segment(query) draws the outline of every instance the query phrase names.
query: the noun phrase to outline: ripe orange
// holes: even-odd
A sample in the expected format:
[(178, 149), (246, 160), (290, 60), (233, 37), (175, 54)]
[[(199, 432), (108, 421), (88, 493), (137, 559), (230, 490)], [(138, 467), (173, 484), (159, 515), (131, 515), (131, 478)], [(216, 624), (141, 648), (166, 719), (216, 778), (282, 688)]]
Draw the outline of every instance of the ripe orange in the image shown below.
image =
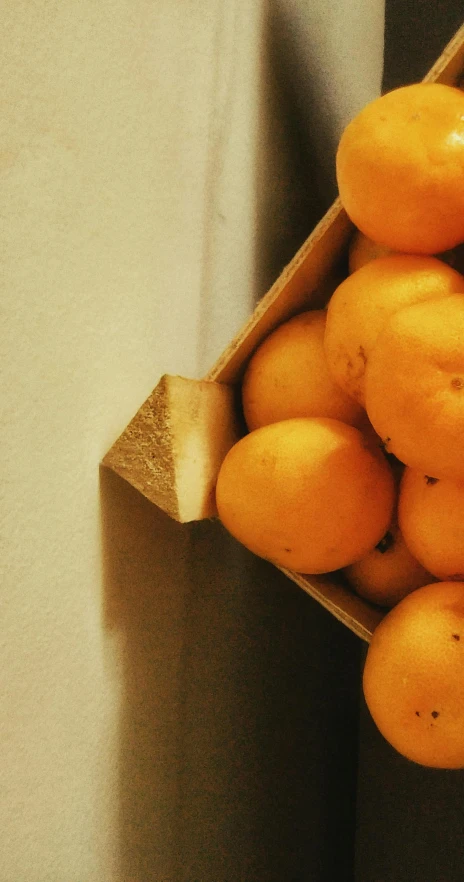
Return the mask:
[(464, 582), (464, 484), (446, 479), (437, 479), (406, 467), (401, 481), (398, 508), (398, 515), (405, 540), (412, 554), (438, 578), (444, 581), (458, 580)]
[(341, 137), (336, 158), (336, 171), (341, 202), (355, 225), (371, 239), (396, 251), (433, 254), (447, 250), (464, 241), (464, 95), (459, 89), (442, 84), (418, 83), (395, 89), (372, 101), (348, 124)]
[(331, 417), (357, 426), (366, 412), (335, 383), (328, 372), (324, 353), (323, 342), (327, 315), (325, 310), (314, 310), (305, 312), (283, 323), (264, 340), (254, 353), (247, 367), (242, 384), (242, 400), (245, 419), (249, 430), (288, 418), (308, 416)]
[(366, 702), (375, 723), (386, 740), (399, 752), (414, 762), (427, 766), (441, 768), (464, 768), (464, 582), (436, 582), (415, 590), (396, 605), (376, 628), (368, 651), (363, 674), (363, 689)]
[(217, 479), (216, 500), (219, 517), (228, 531), (252, 552), (281, 566), (303, 573), (321, 573), (333, 571), (363, 557), (383, 536), (390, 522), (395, 498), (394, 482), (390, 468), (381, 453), (373, 451), (360, 431), (339, 421), (326, 418), (294, 418), (256, 429), (238, 441), (225, 457)]
[(411, 304), (442, 297), (455, 292), (464, 292), (464, 277), (435, 257), (397, 254), (378, 258), (367, 263), (343, 281), (335, 290), (328, 305), (324, 347), (328, 368), (335, 382), (361, 404), (365, 404), (365, 370), (373, 347), (381, 330), (389, 318), (399, 309)]
[(358, 594), (371, 602), (380, 606), (392, 607), (412, 591), (433, 581), (433, 577), (412, 554), (407, 546), (397, 523), (393, 522), (385, 536), (362, 560), (355, 563), (345, 569), (345, 574), (350, 584)]
[(381, 332), (371, 352), (366, 371), (366, 408), (371, 423), (386, 445), (386, 449), (407, 465), (433, 477), (464, 480), (464, 346), (464, 296), (458, 294), (402, 308), (391, 317)]

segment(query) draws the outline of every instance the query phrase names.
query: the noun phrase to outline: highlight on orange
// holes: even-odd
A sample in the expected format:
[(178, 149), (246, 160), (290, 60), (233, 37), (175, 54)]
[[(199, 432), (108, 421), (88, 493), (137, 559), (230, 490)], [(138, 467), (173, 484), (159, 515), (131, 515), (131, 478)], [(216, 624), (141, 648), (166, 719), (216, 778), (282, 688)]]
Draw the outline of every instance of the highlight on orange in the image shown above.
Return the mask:
[(324, 347), (328, 368), (334, 381), (347, 393), (360, 403), (365, 405), (365, 374), (372, 350), (384, 325), (397, 311), (415, 303), (441, 298), (457, 292), (464, 293), (464, 277), (442, 261), (430, 256), (398, 255), (380, 257), (367, 263), (344, 280), (333, 293), (328, 305)]
[(464, 93), (457, 88), (437, 83), (417, 83), (395, 89), (371, 101), (347, 126), (341, 136), (336, 157), (336, 172), (341, 202), (352, 221), (370, 239), (395, 251), (413, 253), (436, 254), (450, 249), (464, 241)]
[(363, 557), (384, 535), (391, 520), (396, 493), (392, 472), (383, 454), (372, 448), (360, 431), (339, 421), (327, 418), (296, 418), (271, 424), (252, 431), (236, 443), (227, 454), (219, 472), (216, 490), (216, 500), (219, 517), (226, 529), (250, 551), (283, 567), (302, 573), (324, 573), (334, 571)]

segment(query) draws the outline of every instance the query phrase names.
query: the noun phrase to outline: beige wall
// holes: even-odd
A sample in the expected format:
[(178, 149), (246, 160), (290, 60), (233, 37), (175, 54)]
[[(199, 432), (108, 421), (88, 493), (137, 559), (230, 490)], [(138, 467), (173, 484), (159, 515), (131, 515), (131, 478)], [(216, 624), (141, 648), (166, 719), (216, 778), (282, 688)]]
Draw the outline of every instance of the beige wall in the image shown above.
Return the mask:
[[(265, 568), (255, 572), (223, 537), (202, 526), (198, 533), (174, 524), (111, 474), (98, 475), (98, 462), (164, 372), (195, 375), (207, 368), (295, 244), (282, 203), (294, 195), (302, 233), (305, 206), (272, 148), (255, 160), (261, 136), (283, 145), (286, 137), (266, 111), (269, 83), (260, 52), (264, 23), (259, 3), (177, 0), (22, 0), (3, 5), (0, 27), (0, 230), (2, 383), (0, 713), (0, 882), (221, 882), (234, 877), (221, 868), (220, 854), (255, 854), (259, 873), (267, 809), (260, 805), (262, 758), (249, 730), (268, 733), (270, 710), (259, 712), (263, 679), (272, 692), (267, 620), (301, 621), (303, 598)], [(228, 583), (219, 564), (206, 564), (211, 548), (233, 566)], [(226, 821), (235, 803), (243, 821)], [(276, 174), (271, 188), (262, 188), (269, 170)], [(218, 835), (217, 817), (225, 811), (224, 827)], [(263, 227), (270, 247), (263, 258)]]
[[(102, 581), (98, 462), (164, 371), (192, 374), (196, 371), (196, 331), (200, 285), (208, 108), (211, 85), (213, 16), (208, 21), (188, 3), (186, 16), (171, 2), (41, 0), (8, 4), (2, 9), (0, 193), (1, 328), (2, 364), (2, 473), (0, 773), (1, 882), (101, 882), (133, 876), (120, 874), (121, 779), (130, 774), (133, 826), (147, 813), (156, 878), (170, 879), (170, 828), (175, 794), (170, 723), (176, 714), (177, 672), (183, 610), (182, 551), (185, 539), (130, 494), (108, 482), (104, 510), (118, 516), (109, 563)], [(144, 683), (128, 683), (126, 641), (137, 642), (136, 674), (157, 670), (146, 711), (133, 722), (126, 718), (127, 692), (144, 695)], [(122, 548), (117, 542), (128, 509), (132, 521)], [(128, 758), (130, 737), (138, 742), (133, 769)], [(191, 79), (177, 75), (180, 59), (194, 74)], [(148, 760), (140, 771), (136, 764), (144, 743)], [(151, 642), (134, 641), (139, 629)], [(176, 559), (162, 568), (163, 555)]]

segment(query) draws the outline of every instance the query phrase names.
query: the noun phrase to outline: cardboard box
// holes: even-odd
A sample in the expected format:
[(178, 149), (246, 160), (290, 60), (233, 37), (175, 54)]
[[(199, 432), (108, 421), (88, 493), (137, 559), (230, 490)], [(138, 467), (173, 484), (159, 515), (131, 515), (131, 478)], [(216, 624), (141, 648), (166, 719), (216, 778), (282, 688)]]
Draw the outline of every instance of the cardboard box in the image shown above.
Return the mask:
[[(244, 430), (240, 422), (237, 397), (244, 368), (257, 345), (279, 324), (302, 310), (323, 306), (340, 280), (353, 227), (337, 199), (269, 291), (260, 301), (250, 319), (224, 352), (202, 381), (165, 376), (106, 455), (102, 464), (116, 472), (172, 517), (183, 522), (215, 516), (214, 487), (219, 467), (227, 451)], [(365, 641), (369, 641), (374, 629), (384, 615), (382, 611), (358, 597), (339, 579), (301, 575), (283, 568), (284, 573)], [(460, 87), (464, 85), (464, 24), (423, 80), (430, 82), (439, 82)]]

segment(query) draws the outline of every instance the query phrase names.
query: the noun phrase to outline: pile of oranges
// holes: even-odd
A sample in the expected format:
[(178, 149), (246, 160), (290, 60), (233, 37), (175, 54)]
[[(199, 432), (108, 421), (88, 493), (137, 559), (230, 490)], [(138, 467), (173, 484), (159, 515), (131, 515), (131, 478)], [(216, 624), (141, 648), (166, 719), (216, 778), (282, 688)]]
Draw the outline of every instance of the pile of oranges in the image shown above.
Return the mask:
[(341, 571), (354, 592), (389, 610), (373, 634), (363, 674), (364, 696), (381, 734), (402, 754), (416, 763), (443, 768), (464, 767), (464, 340), (464, 262), (464, 93), (450, 86), (421, 83), (393, 90), (367, 105), (343, 131), (337, 154), (337, 177), (341, 202), (357, 229), (350, 246), (348, 275), (332, 294), (326, 309), (307, 311), (287, 320), (259, 345), (248, 364), (242, 383), (242, 405), (248, 432), (228, 453), (219, 472), (216, 490), (218, 514), (225, 527), (250, 550), (284, 568), (311, 574)]

